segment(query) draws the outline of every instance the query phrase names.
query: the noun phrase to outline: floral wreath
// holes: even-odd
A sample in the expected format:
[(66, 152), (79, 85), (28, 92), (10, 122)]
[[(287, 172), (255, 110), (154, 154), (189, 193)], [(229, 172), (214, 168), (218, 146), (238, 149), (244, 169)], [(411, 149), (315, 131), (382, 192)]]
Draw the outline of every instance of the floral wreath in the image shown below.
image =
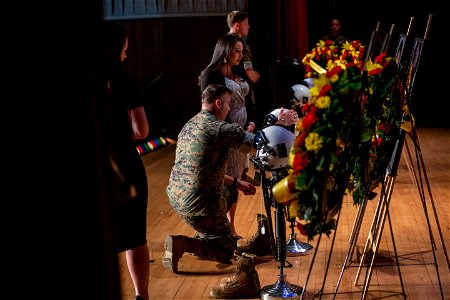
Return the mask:
[(400, 129), (402, 112), (399, 82), (397, 76), (397, 65), (393, 57), (386, 57), (386, 53), (382, 53), (372, 61), (369, 59), (366, 65), (366, 69), (368, 73), (368, 91), (367, 96), (363, 104), (364, 107), (363, 112), (364, 117), (360, 145), (360, 155), (355, 157), (355, 165), (349, 184), (348, 189), (352, 194), (354, 204), (362, 204), (368, 197), (369, 193), (373, 191), (381, 182), (385, 173), (393, 152)]
[[(374, 155), (384, 143), (377, 144), (378, 139), (375, 130), (367, 130), (376, 125), (379, 130), (383, 129), (382, 117), (390, 118), (385, 108), (389, 107), (388, 95), (392, 95), (389, 88), (383, 88), (383, 84), (392, 80), (394, 72), (381, 72), (385, 69), (392, 71), (392, 59), (381, 56), (375, 59), (373, 64), (370, 59), (366, 64), (362, 59), (366, 48), (357, 40), (351, 42), (347, 42), (340, 48), (331, 41), (320, 41), (314, 49), (304, 57), (302, 61), (306, 70), (306, 77), (314, 77), (314, 86), (310, 89), (311, 101), (302, 108), (305, 115), (299, 122), (296, 129), (300, 132), (293, 145), (290, 154), (290, 166), (289, 175), (273, 187), (273, 193), (277, 202), (289, 204), (289, 216), (298, 218), (297, 228), (311, 240), (316, 234), (324, 233), (328, 235), (337, 227), (334, 217), (341, 207), (343, 197), (349, 185), (352, 192), (361, 190), (366, 184), (357, 185), (358, 180), (364, 181), (362, 174), (367, 173), (367, 166), (360, 163), (358, 170), (357, 161), (361, 154), (362, 140), (370, 141), (370, 148), (365, 144), (367, 156), (371, 161), (372, 171), (377, 170), (376, 163), (382, 155)], [(385, 100), (377, 112), (370, 114), (366, 110), (372, 110), (371, 103), (378, 99)]]

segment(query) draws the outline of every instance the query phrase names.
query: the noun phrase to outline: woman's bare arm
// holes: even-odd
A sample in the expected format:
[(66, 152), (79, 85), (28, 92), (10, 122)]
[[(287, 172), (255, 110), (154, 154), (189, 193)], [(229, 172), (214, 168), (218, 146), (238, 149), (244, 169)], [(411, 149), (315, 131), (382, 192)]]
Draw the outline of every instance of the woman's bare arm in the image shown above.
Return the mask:
[(128, 113), (132, 127), (133, 133), (133, 139), (137, 140), (144, 139), (148, 136), (149, 132), (148, 120), (147, 119), (144, 107), (142, 106), (141, 106), (136, 108), (128, 110)]

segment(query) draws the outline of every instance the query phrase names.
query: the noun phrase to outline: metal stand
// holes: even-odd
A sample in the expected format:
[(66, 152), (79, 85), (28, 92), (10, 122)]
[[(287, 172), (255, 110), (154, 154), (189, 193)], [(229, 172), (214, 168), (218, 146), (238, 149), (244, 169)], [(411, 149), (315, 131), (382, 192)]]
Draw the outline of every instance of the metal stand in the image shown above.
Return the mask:
[(271, 239), (274, 257), (279, 263), (278, 267), (280, 271), (277, 280), (274, 284), (263, 287), (260, 294), (261, 299), (300, 299), (300, 294), (304, 289), (301, 287), (287, 282), (284, 272), (284, 267), (292, 267), (292, 264), (286, 261), (286, 224), (284, 213), (284, 206), (275, 200), (272, 193), (272, 186), (287, 175), (287, 170), (272, 171), (272, 178), (267, 178), (265, 168), (259, 165), (257, 161), (253, 160), (255, 167), (258, 166), (261, 171), (262, 185), (265, 205), (269, 221), (270, 233), (271, 237), (273, 237), (273, 234), (271, 218), (271, 207), (275, 207), (275, 237)]
[[(388, 210), (392, 193), (399, 161), (400, 159), (400, 155), (404, 140), (405, 132), (402, 130), (396, 146), (394, 153), (392, 164), (390, 172), (388, 171), (385, 178), (385, 183), (375, 214), (374, 218), (364, 250), (360, 260), (360, 265), (358, 269), (354, 283), (356, 285), (360, 275), (361, 268), (365, 261), (370, 261), (366, 274), (361, 299), (365, 299), (368, 289), (372, 273), (374, 262), (378, 251), (386, 217), (388, 218), (396, 263), (403, 295), (404, 299), (406, 299), (406, 295), (402, 278), (395, 242), (390, 219), (389, 210)], [(366, 258), (366, 254), (370, 254), (370, 257)]]
[[(336, 237), (336, 234), (334, 234), (332, 239), (331, 248), (328, 256), (326, 270), (325, 268), (324, 276), (321, 289), (314, 297), (315, 299), (318, 295), (320, 300), (321, 299), (323, 294), (324, 289), (328, 272), (335, 241)], [(320, 234), (318, 240), (313, 256), (308, 273), (304, 286), (304, 289), (301, 295), (301, 299), (304, 299), (304, 293), (306, 289), (315, 259), (320, 243), (322, 235), (323, 234)], [(335, 231), (336, 232), (339, 222), (341, 209), (341, 205), (340, 204), (337, 216), (337, 223)]]
[(282, 274), (278, 274), (278, 280), (275, 284), (266, 286), (262, 288), (261, 295), (261, 299), (300, 299), (299, 296), (303, 289), (299, 286), (290, 284), (285, 280), (286, 275)]
[(294, 233), (295, 223), (295, 218), (291, 219), (290, 218), (291, 226), (290, 224), (291, 232), (291, 233), (288, 240), (286, 244), (286, 255), (289, 257), (293, 257), (311, 254), (311, 252), (314, 248), (311, 244), (299, 241), (295, 232)]
[[(385, 182), (386, 184), (380, 199), (363, 253), (360, 259), (360, 263), (354, 283), (356, 285), (360, 276), (361, 268), (366, 261), (369, 261), (368, 268), (365, 276), (362, 299), (366, 298), (374, 263), (379, 247), (385, 221), (387, 216), (394, 250), (396, 263), (398, 271), (404, 299), (406, 299), (406, 294), (404, 288), (394, 237), (389, 212), (389, 205), (395, 180), (395, 174), (387, 173)], [(444, 300), (444, 296), (436, 258), (436, 247), (433, 236), (429, 219), (427, 205), (423, 190), (423, 185), (418, 179), (414, 170), (414, 166), (408, 146), (404, 141), (406, 133), (403, 131), (401, 136), (403, 141), (399, 143), (399, 149), (396, 154), (398, 157), (404, 144), (406, 148), (408, 158), (407, 163), (411, 163), (409, 169), (413, 172), (413, 176), (417, 187), (418, 187), (428, 227), (430, 241), (430, 245), (432, 250), (435, 268), (441, 296)], [(443, 248), (446, 259), (448, 270), (449, 268), (449, 261), (439, 222), (427, 177), (425, 168), (421, 154), (419, 143), (414, 127), (410, 136), (415, 146), (421, 163), (418, 167), (419, 173), (424, 172), (430, 196), (430, 201), (433, 208), (436, 223), (441, 239), (441, 244)], [(395, 169), (390, 171), (394, 171), (398, 165), (398, 161), (394, 165)]]
[(405, 140), (405, 142), (408, 158), (410, 158), (406, 161), (410, 163), (408, 167), (415, 181), (414, 181), (419, 192), (426, 217), (428, 226), (430, 230), (430, 234), (431, 240), (435, 250), (436, 246), (431, 231), (427, 210), (427, 206), (425, 200), (425, 194), (423, 186), (422, 177), (422, 171), (426, 183), (427, 189), (430, 199), (430, 201), (433, 211), (437, 228), (439, 233), (441, 244), (445, 256), (447, 267), (447, 269), (450, 273), (450, 262), (439, 221), (439, 220), (431, 190), (422, 155), (417, 134), (414, 127), (409, 135), (408, 135), (413, 142), (415, 147), (416, 152), (416, 156), (420, 159), (417, 163), (419, 174), (419, 178), (417, 177), (408, 144)]
[(290, 205), (286, 206), (286, 219), (289, 219), (290, 223), (291, 233), (288, 240), (286, 244), (286, 255), (289, 257), (293, 257), (306, 255), (310, 254), (314, 247), (311, 244), (303, 242), (297, 239), (297, 235), (294, 230), (295, 228), (295, 218), (290, 218), (289, 215), (289, 206)]
[[(283, 272), (285, 266), (286, 260), (286, 231), (284, 213), (284, 207), (276, 202), (275, 203), (275, 224), (277, 251), (277, 255), (276, 260), (279, 261), (279, 268), (280, 272), (278, 276), (277, 282), (271, 285), (266, 286), (261, 289), (261, 299), (299, 299), (300, 294), (303, 290), (303, 288), (299, 286), (291, 284), (286, 281), (286, 276)], [(293, 266), (289, 264), (290, 267)]]

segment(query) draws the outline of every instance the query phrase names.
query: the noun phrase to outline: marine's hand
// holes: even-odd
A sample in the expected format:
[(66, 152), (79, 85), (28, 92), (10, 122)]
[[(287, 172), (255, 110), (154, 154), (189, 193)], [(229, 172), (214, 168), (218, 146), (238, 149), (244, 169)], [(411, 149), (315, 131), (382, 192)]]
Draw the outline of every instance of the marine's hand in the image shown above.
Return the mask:
[(247, 75), (252, 82), (252, 83), (256, 83), (259, 80), (260, 76), (258, 72), (252, 69), (246, 69), (246, 71)]
[(249, 132), (253, 132), (253, 131), (255, 128), (256, 127), (254, 122), (249, 122), (248, 126), (247, 127), (247, 131)]
[(281, 109), (278, 118), (279, 121), (280, 119), (283, 123), (283, 125), (288, 126), (295, 124), (299, 121), (298, 113), (294, 110), (293, 109), (285, 110), (282, 107)]
[(256, 192), (256, 187), (252, 184), (246, 181), (239, 179), (237, 181), (237, 188), (245, 194), (243, 195), (254, 195)]

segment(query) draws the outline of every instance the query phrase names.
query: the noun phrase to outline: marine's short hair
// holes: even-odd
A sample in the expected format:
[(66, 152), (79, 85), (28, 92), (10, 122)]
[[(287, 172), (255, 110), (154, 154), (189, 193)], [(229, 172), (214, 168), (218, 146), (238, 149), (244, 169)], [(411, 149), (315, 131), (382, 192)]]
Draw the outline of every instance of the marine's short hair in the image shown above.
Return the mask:
[(223, 85), (217, 84), (209, 84), (202, 93), (201, 98), (201, 102), (210, 104), (212, 103), (226, 93), (231, 94), (232, 91), (230, 89)]
[(234, 10), (230, 12), (227, 17), (227, 23), (230, 29), (231, 28), (232, 28), (235, 23), (241, 22), (245, 21), (248, 17), (248, 13), (243, 11), (235, 10)]

